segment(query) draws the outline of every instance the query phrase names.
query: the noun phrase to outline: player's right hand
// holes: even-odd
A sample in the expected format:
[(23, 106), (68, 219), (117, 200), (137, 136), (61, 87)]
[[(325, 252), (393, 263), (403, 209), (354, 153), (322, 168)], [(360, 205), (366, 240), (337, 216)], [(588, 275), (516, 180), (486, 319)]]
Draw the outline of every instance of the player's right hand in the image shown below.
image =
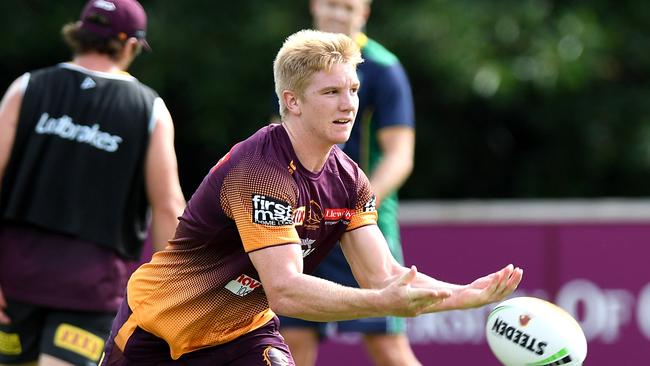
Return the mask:
[(415, 279), (417, 275), (417, 267), (411, 266), (410, 270), (400, 277), (395, 280), (382, 290), (383, 297), (388, 301), (387, 308), (390, 315), (405, 317), (413, 317), (426, 312), (426, 310), (443, 301), (453, 293), (448, 289), (437, 289), (416, 287), (412, 287), (411, 284)]

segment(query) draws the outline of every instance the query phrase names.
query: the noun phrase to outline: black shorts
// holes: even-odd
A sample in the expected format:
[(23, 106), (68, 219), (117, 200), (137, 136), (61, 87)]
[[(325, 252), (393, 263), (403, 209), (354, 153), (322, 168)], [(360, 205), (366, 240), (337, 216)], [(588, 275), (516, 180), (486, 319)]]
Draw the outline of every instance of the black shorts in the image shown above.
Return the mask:
[(83, 365), (96, 364), (99, 360), (103, 350), (104, 343), (110, 332), (111, 326), (115, 313), (74, 311), (55, 309), (18, 302), (7, 299), (8, 306), (5, 311), (12, 321), (9, 325), (0, 325), (0, 364), (16, 364), (36, 361), (41, 353), (49, 355), (76, 365)]

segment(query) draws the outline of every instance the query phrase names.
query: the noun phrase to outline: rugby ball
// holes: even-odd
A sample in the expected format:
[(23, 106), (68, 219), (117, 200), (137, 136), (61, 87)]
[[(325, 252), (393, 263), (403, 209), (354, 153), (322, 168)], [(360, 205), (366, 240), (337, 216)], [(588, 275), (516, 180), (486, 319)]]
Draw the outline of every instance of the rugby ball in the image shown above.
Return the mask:
[(577, 321), (566, 311), (547, 301), (532, 297), (515, 297), (502, 302), (493, 309), (488, 316), (486, 326), (486, 338), (490, 348), (498, 360), (505, 366), (548, 366), (552, 365), (579, 366), (584, 362), (587, 352), (587, 342), (583, 331)]

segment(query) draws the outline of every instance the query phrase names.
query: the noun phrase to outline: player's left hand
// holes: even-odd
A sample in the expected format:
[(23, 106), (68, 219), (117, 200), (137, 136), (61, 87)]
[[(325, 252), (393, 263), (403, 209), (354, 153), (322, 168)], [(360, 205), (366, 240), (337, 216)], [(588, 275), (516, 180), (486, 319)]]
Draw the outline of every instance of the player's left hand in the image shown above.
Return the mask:
[(523, 270), (520, 268), (515, 268), (511, 263), (499, 271), (475, 280), (465, 288), (468, 298), (466, 303), (467, 307), (476, 307), (503, 300), (515, 290), (521, 281), (523, 276)]
[(522, 269), (510, 264), (498, 271), (477, 279), (470, 284), (454, 289), (451, 296), (438, 306), (434, 306), (426, 310), (430, 312), (443, 310), (464, 309), (479, 307), (491, 303), (501, 301), (513, 292), (522, 280), (523, 273)]

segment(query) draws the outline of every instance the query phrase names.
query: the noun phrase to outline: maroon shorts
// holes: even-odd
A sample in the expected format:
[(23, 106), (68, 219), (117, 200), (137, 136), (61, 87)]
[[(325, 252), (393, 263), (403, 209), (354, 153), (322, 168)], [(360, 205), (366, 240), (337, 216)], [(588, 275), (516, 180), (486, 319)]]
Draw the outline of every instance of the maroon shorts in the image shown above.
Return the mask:
[(107, 341), (100, 366), (140, 366), (159, 365), (226, 366), (295, 366), (288, 347), (279, 332), (279, 319), (275, 317), (262, 327), (239, 337), (227, 343), (191, 352), (183, 355), (177, 360), (171, 359), (169, 345), (162, 339), (138, 327), (129, 338), (123, 352), (115, 345), (114, 338), (120, 328), (128, 318), (131, 312), (125, 300), (113, 324), (111, 335)]

